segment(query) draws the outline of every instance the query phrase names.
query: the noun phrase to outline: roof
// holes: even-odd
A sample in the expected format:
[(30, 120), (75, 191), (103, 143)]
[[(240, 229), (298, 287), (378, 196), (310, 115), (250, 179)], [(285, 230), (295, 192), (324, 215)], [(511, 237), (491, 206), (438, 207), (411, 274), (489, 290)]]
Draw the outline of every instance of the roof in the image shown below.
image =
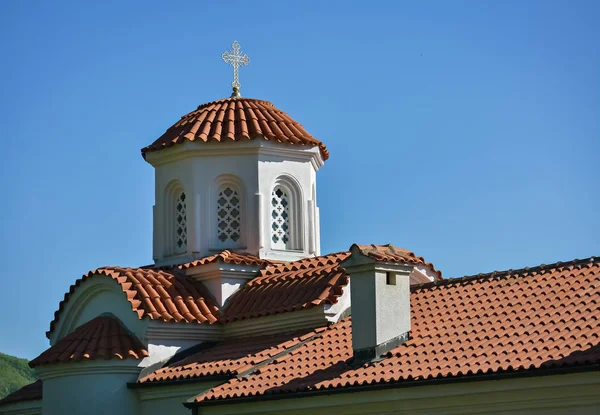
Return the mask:
[[(167, 322), (200, 323), (212, 324), (219, 322), (224, 323), (257, 317), (310, 308), (323, 304), (335, 304), (349, 280), (347, 274), (339, 265), (350, 256), (350, 252), (342, 252), (285, 263), (261, 259), (253, 255), (226, 250), (219, 253), (187, 263), (155, 268), (151, 266), (139, 268), (105, 267), (90, 271), (75, 282), (61, 302), (47, 333), (48, 338), (53, 331), (66, 304), (77, 288), (86, 280), (98, 275), (108, 276), (118, 283), (140, 320), (146, 317)], [(220, 311), (207, 288), (200, 282), (184, 274), (187, 269), (217, 262), (232, 264), (254, 266), (262, 269), (257, 277), (251, 280), (231, 297), (225, 309)], [(369, 255), (388, 255), (390, 260), (393, 251), (397, 261), (427, 265), (441, 277), (441, 273), (434, 269), (433, 265), (409, 251), (392, 245), (379, 246), (375, 245), (362, 246), (356, 245)]]
[(105, 359), (118, 359), (122, 360), (128, 358), (141, 359), (148, 356), (148, 352), (140, 341), (123, 327), (118, 319), (111, 316), (99, 316), (83, 324), (60, 340), (29, 363), (30, 367), (64, 362)]
[(320, 304), (334, 304), (342, 293), (342, 289), (348, 282), (348, 276), (338, 265), (349, 256), (349, 252), (341, 252), (318, 257), (312, 257), (288, 263), (283, 263), (268, 267), (262, 271), (260, 275), (250, 281), (232, 296), (227, 306), (220, 316), (223, 323), (251, 318), (310, 308)]
[(43, 389), (42, 380), (38, 380), (30, 384), (24, 386), (16, 391), (12, 393), (0, 400), (0, 405), (25, 401), (38, 400), (42, 400), (42, 395)]
[(442, 273), (434, 268), (433, 264), (425, 261), (423, 257), (416, 256), (414, 253), (403, 248), (396, 247), (392, 244), (382, 245), (362, 245), (354, 244), (351, 249), (356, 248), (363, 255), (377, 261), (399, 263), (406, 263), (416, 265), (423, 265), (429, 267), (435, 274), (436, 272), (438, 278), (442, 279)]
[(220, 262), (228, 264), (245, 265), (263, 267), (276, 263), (273, 261), (262, 259), (253, 255), (233, 252), (228, 250), (221, 251), (222, 252), (193, 261), (175, 266), (180, 269), (187, 269), (207, 264)]
[[(272, 264), (263, 270), (259, 276), (250, 281), (232, 296), (226, 308), (222, 311), (220, 319), (222, 323), (310, 308), (323, 304), (335, 304), (349, 280), (348, 275), (342, 267), (342, 262), (349, 258), (351, 252), (340, 252), (317, 257), (311, 257), (288, 263)], [(441, 272), (435, 270), (434, 266), (406, 249), (398, 248), (391, 245), (356, 245), (364, 255), (370, 256), (376, 259), (429, 266), (441, 279)]]
[(58, 309), (47, 333), (48, 338), (55, 327), (62, 311), (77, 287), (88, 279), (98, 275), (108, 276), (118, 283), (131, 305), (133, 311), (137, 313), (140, 319), (145, 317), (170, 322), (188, 322), (212, 324), (218, 320), (218, 309), (208, 291), (202, 283), (186, 276), (184, 272), (174, 268), (164, 270), (141, 268), (103, 267), (89, 272), (76, 281), (65, 296)]
[(227, 98), (200, 105), (197, 109), (183, 116), (160, 137), (150, 145), (142, 149), (142, 154), (145, 158), (147, 153), (165, 149), (185, 141), (218, 142), (253, 140), (257, 138), (284, 144), (318, 146), (324, 160), (329, 159), (329, 153), (324, 144), (309, 134), (303, 127), (284, 112), (278, 109), (271, 102), (254, 99), (244, 98)]
[(233, 338), (214, 344), (163, 368), (159, 369), (140, 379), (138, 383), (144, 384), (169, 381), (187, 380), (213, 376), (236, 376), (267, 360), (272, 358), (302, 343), (325, 329), (324, 327), (315, 329), (306, 329), (275, 335), (264, 335), (251, 338)]
[(196, 397), (196, 403), (225, 400), (229, 403), (245, 397), (257, 398), (274, 395), (324, 391), (345, 390), (368, 385), (382, 387), (415, 383), (422, 380), (471, 378), (482, 374), (515, 373), (530, 371), (538, 373), (547, 368), (581, 367), (600, 364), (600, 265), (597, 259), (592, 258), (544, 266), (434, 282), (411, 287), (411, 309), (412, 327), (409, 340), (388, 353), (383, 360), (356, 366), (352, 364), (351, 317), (342, 320), (287, 354), (259, 368), (249, 376), (232, 379)]

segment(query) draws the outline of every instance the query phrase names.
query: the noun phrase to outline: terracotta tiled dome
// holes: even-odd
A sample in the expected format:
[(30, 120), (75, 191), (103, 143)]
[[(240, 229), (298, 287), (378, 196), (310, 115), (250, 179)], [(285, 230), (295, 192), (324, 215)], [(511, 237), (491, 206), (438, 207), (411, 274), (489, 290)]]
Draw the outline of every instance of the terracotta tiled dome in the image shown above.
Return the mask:
[(271, 102), (245, 98), (228, 98), (200, 105), (196, 110), (185, 115), (152, 144), (142, 149), (142, 154), (145, 158), (147, 153), (170, 147), (185, 140), (194, 141), (200, 140), (206, 142), (215, 141), (219, 142), (251, 140), (259, 138), (280, 143), (318, 146), (324, 161), (330, 156), (324, 144), (319, 141), (309, 134), (303, 127), (284, 112), (278, 109)]

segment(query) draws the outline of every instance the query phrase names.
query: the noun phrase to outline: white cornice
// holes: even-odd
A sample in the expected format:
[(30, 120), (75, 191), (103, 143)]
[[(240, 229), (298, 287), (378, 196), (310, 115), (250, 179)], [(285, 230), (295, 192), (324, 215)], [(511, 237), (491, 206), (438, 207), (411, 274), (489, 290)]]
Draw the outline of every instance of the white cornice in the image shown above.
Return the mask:
[(228, 337), (267, 335), (306, 328), (319, 327), (329, 323), (334, 315), (345, 310), (330, 309), (326, 311), (324, 305), (319, 305), (308, 309), (281, 313), (273, 315), (241, 320), (223, 324), (187, 324), (167, 323), (153, 320), (149, 323), (146, 338), (151, 343), (173, 340), (191, 340), (200, 342), (209, 341), (218, 341)]
[(430, 282), (435, 281), (439, 279), (438, 274), (434, 272), (430, 266), (426, 265), (418, 264), (420, 265), (416, 265), (410, 275), (410, 280), (411, 284), (417, 284)]
[(218, 324), (194, 323), (174, 323), (164, 322), (156, 320), (149, 321), (146, 338), (149, 343), (154, 343), (161, 340), (171, 341), (180, 340), (190, 340), (199, 342), (206, 341), (217, 341), (223, 339), (223, 326)]
[(311, 147), (307, 146), (288, 145), (268, 142), (262, 142), (259, 148), (259, 154), (266, 155), (276, 156), (290, 160), (303, 161), (310, 161), (315, 171), (319, 170), (324, 165), (324, 161), (319, 150), (316, 146)]
[(4, 415), (42, 415), (42, 398), (37, 400), (33, 400), (19, 401), (2, 404), (0, 407), (0, 413)]
[(226, 156), (237, 155), (268, 155), (281, 157), (289, 160), (306, 161), (310, 161), (316, 171), (325, 164), (324, 163), (318, 146), (293, 145), (266, 141), (260, 138), (257, 138), (253, 140), (241, 142), (191, 142), (187, 140), (172, 147), (156, 151), (150, 152), (146, 154), (146, 161), (154, 167), (173, 162), (189, 158)]
[(199, 280), (205, 280), (223, 277), (246, 279), (252, 279), (258, 274), (261, 269), (261, 267), (255, 265), (235, 264), (229, 264), (221, 262), (211, 263), (197, 266), (186, 269), (185, 273), (189, 276)]
[(307, 328), (313, 328), (322, 326), (329, 323), (322, 304), (308, 309), (282, 313), (269, 316), (260, 317), (238, 321), (228, 323), (224, 325), (224, 331), (225, 337), (251, 336), (268, 335)]
[(142, 368), (138, 367), (140, 360), (131, 359), (131, 358), (120, 360), (115, 359), (105, 360), (102, 359), (90, 361), (84, 361), (60, 363), (38, 366), (34, 369), (42, 380), (61, 377), (81, 375), (116, 374), (138, 374)]
[(147, 384), (143, 387), (135, 388), (141, 401), (161, 399), (178, 398), (178, 397), (182, 398), (182, 402), (186, 401), (214, 387), (223, 382), (224, 381), (199, 381), (201, 382), (186, 383), (182, 383), (174, 385), (156, 384)]
[(342, 288), (342, 295), (338, 297), (336, 303), (332, 304), (326, 304), (324, 307), (324, 312), (326, 317), (329, 322), (334, 323), (345, 317), (350, 314), (351, 308), (351, 291), (350, 287), (351, 281), (349, 281), (347, 285)]

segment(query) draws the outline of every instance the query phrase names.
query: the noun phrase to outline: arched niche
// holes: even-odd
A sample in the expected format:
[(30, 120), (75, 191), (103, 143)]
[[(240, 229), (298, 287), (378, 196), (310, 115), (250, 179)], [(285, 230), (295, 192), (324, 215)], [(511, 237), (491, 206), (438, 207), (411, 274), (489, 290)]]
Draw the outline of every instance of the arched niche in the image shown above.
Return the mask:
[(163, 200), (165, 205), (163, 210), (164, 214), (163, 223), (164, 224), (163, 241), (167, 256), (186, 254), (187, 250), (188, 220), (188, 200), (183, 185), (177, 180), (173, 180), (166, 186)]
[(304, 246), (303, 217), (303, 193), (300, 185), (293, 177), (286, 175), (280, 175), (275, 180), (271, 188), (269, 207), (269, 216), (270, 242), (272, 250), (302, 250)]
[(88, 278), (75, 287), (64, 306), (59, 313), (56, 325), (50, 335), (50, 341), (52, 345), (81, 325), (100, 315), (109, 312), (119, 319), (130, 331), (140, 339), (144, 338), (148, 321), (139, 319), (138, 313), (134, 311), (131, 304), (119, 283), (110, 277), (98, 274)]

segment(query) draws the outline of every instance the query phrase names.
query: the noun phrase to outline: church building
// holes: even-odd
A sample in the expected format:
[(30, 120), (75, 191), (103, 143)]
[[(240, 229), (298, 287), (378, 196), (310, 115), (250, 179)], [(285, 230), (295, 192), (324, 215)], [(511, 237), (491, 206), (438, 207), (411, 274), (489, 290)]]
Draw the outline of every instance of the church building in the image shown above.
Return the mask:
[(596, 257), (448, 279), (430, 261), (410, 251), (410, 240), (398, 240), (405, 249), (391, 244), (353, 244), (344, 252), (322, 253), (316, 174), (331, 156), (325, 145), (271, 102), (241, 97), (237, 68), (248, 63), (237, 42), (222, 57), (234, 67), (233, 96), (200, 105), (184, 116), (140, 153), (155, 170), (155, 204), (153, 208), (153, 265), (136, 268), (108, 266), (87, 272), (67, 288), (47, 331), (50, 347), (30, 362), (40, 379), (0, 401), (0, 414), (137, 414), (141, 415), (284, 414), (467, 414), (481, 413), (600, 414), (600, 260)]

